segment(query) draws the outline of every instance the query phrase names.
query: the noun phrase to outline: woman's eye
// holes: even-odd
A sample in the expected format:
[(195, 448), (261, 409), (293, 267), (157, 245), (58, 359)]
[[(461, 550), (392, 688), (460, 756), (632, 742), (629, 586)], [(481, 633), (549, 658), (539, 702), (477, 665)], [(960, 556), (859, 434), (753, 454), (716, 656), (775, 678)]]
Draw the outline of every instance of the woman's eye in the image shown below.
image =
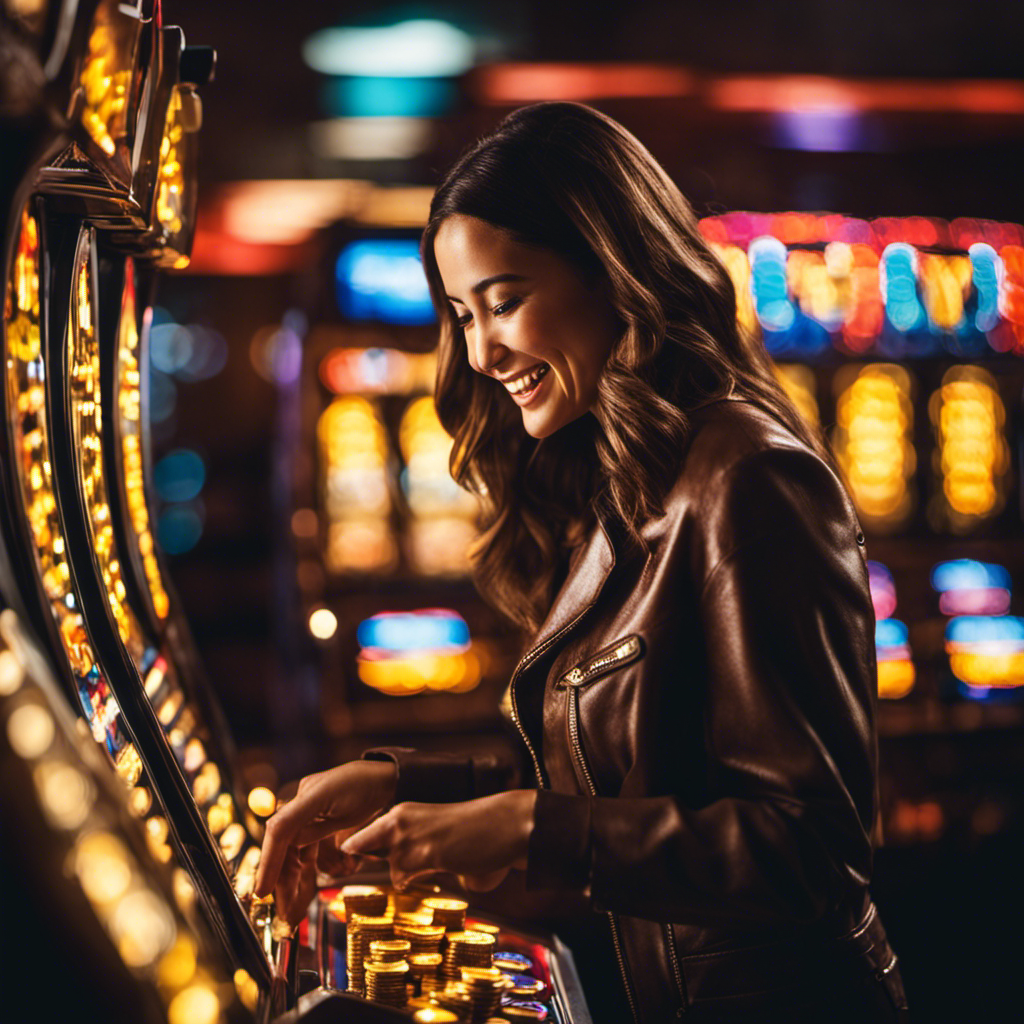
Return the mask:
[(472, 318), (470, 314), (464, 314), (464, 315), (457, 317), (455, 321), (457, 325), (461, 327), (465, 327), (469, 323)]
[(518, 299), (513, 298), (505, 301), (492, 309), (493, 314), (498, 316), (503, 315), (511, 311), (518, 303)]

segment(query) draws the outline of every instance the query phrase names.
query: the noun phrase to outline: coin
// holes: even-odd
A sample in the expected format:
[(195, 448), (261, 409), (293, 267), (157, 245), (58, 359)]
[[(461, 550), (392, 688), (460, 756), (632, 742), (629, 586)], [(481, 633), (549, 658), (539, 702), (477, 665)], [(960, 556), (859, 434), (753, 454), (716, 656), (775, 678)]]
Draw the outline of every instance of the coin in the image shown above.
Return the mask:
[(410, 952), (410, 944), (408, 940), (398, 939), (373, 940), (369, 944), (370, 960), (381, 962), (393, 962), (405, 960)]
[(497, 951), (493, 954), (492, 961), (493, 965), (505, 971), (520, 974), (533, 970), (533, 964), (530, 958), (522, 954), (510, 951)]
[(443, 924), (446, 932), (461, 931), (465, 930), (465, 921), (468, 905), (465, 900), (441, 897), (428, 897), (421, 902), (423, 907), (432, 911), (434, 924)]
[(345, 910), (346, 918), (355, 913), (370, 916), (380, 916), (385, 913), (388, 903), (388, 896), (383, 890), (376, 886), (360, 885), (347, 885), (342, 888), (339, 894), (339, 898)]

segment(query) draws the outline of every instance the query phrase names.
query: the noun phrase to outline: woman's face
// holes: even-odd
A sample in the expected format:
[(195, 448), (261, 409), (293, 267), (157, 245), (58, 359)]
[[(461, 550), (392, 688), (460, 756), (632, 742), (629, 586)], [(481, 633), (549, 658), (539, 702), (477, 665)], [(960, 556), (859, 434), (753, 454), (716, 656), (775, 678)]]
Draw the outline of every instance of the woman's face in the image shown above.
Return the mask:
[(546, 437), (587, 412), (596, 400), (598, 379), (621, 327), (605, 286), (588, 282), (573, 264), (551, 250), (529, 247), (512, 239), (507, 232), (479, 218), (458, 214), (443, 220), (434, 239), (434, 254), (445, 289), (466, 339), (468, 359), (474, 370), (499, 380), (507, 394), (499, 397), (520, 406), (525, 430), (536, 439)]

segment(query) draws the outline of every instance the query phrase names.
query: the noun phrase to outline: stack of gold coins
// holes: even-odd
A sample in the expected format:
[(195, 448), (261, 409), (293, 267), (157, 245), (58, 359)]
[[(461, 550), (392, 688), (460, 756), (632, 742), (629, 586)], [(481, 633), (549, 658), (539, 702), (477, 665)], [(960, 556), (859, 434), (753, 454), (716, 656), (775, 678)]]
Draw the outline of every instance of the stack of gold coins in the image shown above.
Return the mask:
[(423, 900), (422, 906), (425, 910), (429, 909), (433, 914), (433, 921), (435, 925), (443, 925), (446, 933), (465, 931), (465, 922), (468, 905), (465, 901), (459, 899), (438, 897), (431, 897)]
[(386, 917), (365, 916), (358, 914), (352, 914), (348, 922), (347, 945), (347, 963), (349, 978), (349, 990), (362, 993), (365, 987), (364, 964), (370, 957), (370, 944), (374, 941), (394, 939), (392, 918)]
[(509, 983), (505, 975), (497, 967), (461, 968), (462, 981), (468, 989), (472, 1004), (471, 1020), (476, 1024), (482, 1024), (498, 1010), (502, 995)]
[(477, 921), (467, 922), (466, 930), (480, 931), (494, 936), (497, 944), (500, 936), (500, 930), (498, 926), (493, 924)]
[(440, 954), (433, 953), (429, 954), (413, 954), (408, 957), (411, 979), (417, 994), (425, 997), (443, 987), (440, 972), (443, 958)]
[(442, 990), (437, 992), (433, 997), (434, 1001), (442, 1008), (456, 1015), (459, 1021), (467, 1024), (471, 1021), (473, 1008), (472, 1000), (467, 987), (460, 982), (451, 982)]
[(396, 923), (395, 928), (396, 938), (406, 939), (410, 942), (412, 954), (433, 954), (440, 952), (440, 944), (444, 936), (444, 928), (440, 925), (400, 925)]
[(484, 933), (471, 931), (448, 933), (442, 969), (442, 977), (447, 982), (455, 982), (461, 979), (460, 968), (465, 967), (490, 967), (495, 941), (493, 936)]
[(373, 1001), (397, 1007), (405, 1007), (407, 1000), (406, 977), (409, 969), (408, 964), (404, 960), (396, 962), (385, 962), (366, 961), (365, 965), (367, 998)]
[(402, 939), (372, 940), (369, 945), (369, 959), (376, 962), (395, 962), (404, 960), (410, 955), (410, 944), (408, 940)]
[(347, 923), (346, 940), (346, 962), (348, 978), (348, 991), (360, 995), (364, 995), (364, 975), (362, 953), (362, 943), (358, 925), (358, 915), (354, 915)]
[(345, 910), (346, 920), (350, 920), (353, 914), (377, 917), (385, 914), (388, 903), (388, 896), (383, 890), (376, 886), (362, 885), (349, 885), (343, 887), (339, 895)]

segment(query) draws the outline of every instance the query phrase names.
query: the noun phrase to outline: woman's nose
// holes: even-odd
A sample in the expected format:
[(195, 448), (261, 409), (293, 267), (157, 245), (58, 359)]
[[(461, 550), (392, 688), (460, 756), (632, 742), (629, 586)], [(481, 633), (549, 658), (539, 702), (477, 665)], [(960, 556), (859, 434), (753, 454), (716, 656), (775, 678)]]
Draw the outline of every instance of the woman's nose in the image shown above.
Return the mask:
[(502, 362), (510, 350), (498, 340), (492, 326), (488, 326), (472, 331), (472, 338), (469, 343), (476, 368), (480, 373), (490, 373), (492, 369)]

